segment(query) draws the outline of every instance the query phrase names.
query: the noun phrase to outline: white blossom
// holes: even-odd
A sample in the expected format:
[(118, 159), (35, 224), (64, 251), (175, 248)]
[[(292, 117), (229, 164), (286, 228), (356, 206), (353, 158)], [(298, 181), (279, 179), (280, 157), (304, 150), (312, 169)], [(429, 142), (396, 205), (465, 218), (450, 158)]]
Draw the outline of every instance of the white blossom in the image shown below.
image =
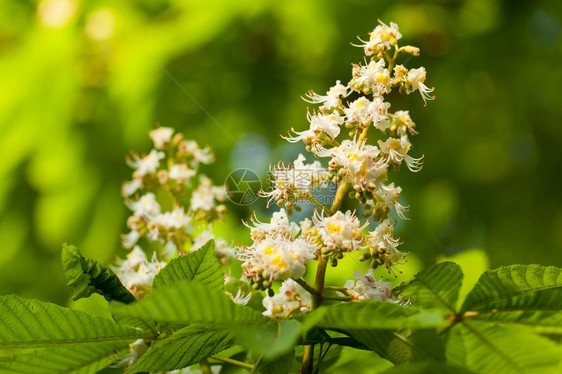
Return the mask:
[(310, 294), (302, 287), (292, 279), (288, 279), (283, 282), (278, 293), (272, 296), (267, 296), (262, 300), (263, 306), (267, 309), (261, 314), (273, 318), (286, 318), (297, 312), (306, 312), (310, 310), (312, 302)]
[(160, 127), (151, 131), (150, 132), (150, 137), (152, 138), (154, 145), (156, 149), (162, 149), (168, 143), (169, 143), (174, 132), (174, 128), (164, 127)]
[(182, 184), (189, 185), (192, 177), (196, 175), (196, 170), (189, 168), (187, 164), (182, 163), (178, 164), (173, 164), (170, 168), (168, 172), (168, 178), (175, 180), (178, 184)]
[(359, 40), (364, 44), (354, 45), (358, 47), (363, 47), (366, 55), (370, 56), (377, 53), (381, 51), (389, 50), (391, 46), (396, 45), (397, 42), (402, 36), (396, 23), (391, 22), (389, 27), (379, 20), (380, 25), (376, 26), (376, 27), (370, 34), (369, 32), (370, 37), (368, 41)]
[(363, 142), (358, 143), (353, 140), (344, 140), (338, 147), (327, 149), (320, 146), (314, 147), (314, 151), (318, 156), (323, 157), (331, 156), (330, 167), (333, 168), (340, 167), (344, 169), (346, 178), (358, 189), (363, 189), (365, 185), (371, 183), (376, 184), (385, 180), (387, 175), (387, 164), (383, 159), (374, 160), (380, 155), (380, 151), (377, 146), (367, 145)]
[(315, 258), (316, 252), (316, 246), (301, 238), (291, 240), (283, 236), (278, 235), (274, 237), (267, 237), (255, 243), (252, 247), (240, 248), (237, 254), (237, 258), (244, 261), (243, 267), (245, 276), (255, 280), (253, 281), (285, 279), (292, 277), (301, 277), (306, 272), (305, 263)]
[(345, 98), (351, 93), (348, 91), (348, 87), (342, 85), (339, 79), (334, 86), (332, 86), (324, 96), (317, 94), (311, 91), (302, 98), (309, 103), (314, 104), (322, 104), (321, 109), (329, 109), (337, 107), (340, 105), (340, 98)]
[(133, 180), (123, 183), (121, 190), (122, 194), (122, 196), (126, 198), (131, 196), (132, 195), (137, 191), (143, 187), (143, 184), (141, 180), (137, 179), (133, 179)]
[(326, 114), (319, 113), (307, 114), (307, 118), (310, 124), (310, 129), (301, 132), (297, 132), (292, 129), (295, 132), (296, 136), (290, 137), (282, 137), (292, 143), (303, 140), (305, 143), (309, 143), (313, 139), (318, 138), (323, 132), (334, 139), (340, 134), (340, 126), (344, 123), (345, 119), (340, 115), (338, 111), (334, 110), (332, 113)]
[(191, 156), (197, 163), (201, 163), (208, 164), (213, 163), (214, 157), (209, 147), (199, 148), (197, 142), (191, 140), (187, 140), (180, 143), (179, 148), (181, 152)]
[(319, 161), (315, 161), (310, 164), (304, 164), (305, 156), (300, 154), (289, 169), (282, 164), (279, 164), (275, 167), (269, 169), (273, 177), (273, 181), (274, 189), (268, 192), (260, 192), (261, 196), (270, 197), (269, 201), (273, 200), (278, 201), (279, 199), (294, 200), (300, 199), (300, 195), (304, 195), (310, 193), (316, 182), (326, 177), (328, 173), (326, 169), (322, 167)]
[(401, 164), (403, 160), (412, 172), (417, 172), (421, 170), (423, 166), (423, 156), (419, 158), (413, 158), (407, 154), (411, 148), (411, 144), (406, 134), (398, 138), (389, 138), (383, 142), (380, 139), (378, 142), (381, 152), (390, 160), (397, 164)]
[(360, 300), (383, 301), (402, 304), (402, 299), (394, 297), (392, 290), (392, 282), (385, 281), (381, 280), (377, 281), (373, 274), (373, 270), (369, 269), (365, 275), (355, 270), (354, 275), (357, 281), (350, 280), (346, 282), (344, 286), (347, 290), (347, 293), (356, 300)]
[(390, 92), (393, 81), (391, 79), (389, 70), (385, 66), (385, 60), (381, 58), (378, 61), (372, 60), (364, 66), (362, 65), (354, 65), (352, 74), (354, 83), (351, 87), (358, 88), (363, 92), (367, 87), (374, 96), (379, 96)]
[(151, 218), (156, 216), (161, 213), (161, 209), (159, 203), (157, 202), (154, 193), (148, 192), (140, 197), (138, 200), (134, 201), (127, 202), (128, 207), (133, 211), (133, 215), (138, 217), (145, 218)]
[(430, 95), (434, 90), (434, 88), (429, 88), (424, 84), (426, 77), (426, 72), (424, 66), (416, 69), (409, 69), (405, 82), (406, 91), (408, 94), (415, 91), (417, 89), (420, 93), (424, 102), (435, 99), (435, 96)]
[(165, 153), (153, 149), (149, 154), (144, 157), (140, 158), (136, 158), (132, 160), (128, 160), (128, 165), (134, 168), (135, 170), (133, 174), (134, 178), (141, 178), (146, 175), (151, 174), (156, 172), (160, 164), (161, 159), (165, 158)]
[(361, 226), (354, 212), (348, 211), (345, 214), (340, 211), (331, 216), (324, 216), (323, 211), (319, 214), (317, 209), (313, 217), (313, 221), (316, 226), (321, 237), (323, 245), (330, 249), (341, 249), (345, 251), (352, 252), (360, 249), (363, 239), (362, 231), (368, 224)]
[(158, 261), (155, 254), (149, 262), (146, 255), (137, 245), (135, 247), (127, 256), (127, 260), (119, 260), (113, 269), (125, 287), (136, 296), (139, 297), (149, 293), (152, 287), (152, 283), (155, 276), (167, 263)]
[(191, 211), (195, 211), (200, 209), (204, 211), (210, 211), (216, 207), (216, 201), (224, 201), (226, 195), (226, 191), (224, 186), (214, 186), (209, 178), (202, 176), (200, 178), (200, 183), (198, 187), (192, 194), (190, 205)]
[(270, 223), (261, 222), (256, 216), (255, 214), (250, 218), (252, 222), (253, 226), (245, 222), (244, 225), (251, 229), (251, 236), (253, 241), (256, 242), (263, 239), (268, 236), (270, 237), (280, 235), (291, 239), (295, 239), (300, 230), (299, 226), (294, 222), (290, 222), (284, 208), (279, 211), (273, 213)]

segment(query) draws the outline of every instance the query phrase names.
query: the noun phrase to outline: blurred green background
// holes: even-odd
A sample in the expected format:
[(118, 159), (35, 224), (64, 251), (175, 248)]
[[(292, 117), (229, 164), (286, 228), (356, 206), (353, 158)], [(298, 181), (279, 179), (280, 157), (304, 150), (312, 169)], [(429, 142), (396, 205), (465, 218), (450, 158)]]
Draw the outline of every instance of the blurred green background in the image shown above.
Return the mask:
[[(424, 108), (420, 96), (394, 97), (392, 110), (408, 108), (421, 134), (414, 139), (413, 155), (425, 154), (425, 168), (418, 175), (402, 171), (396, 180), (404, 189), (404, 200), (411, 203), (413, 220), (400, 225), (400, 233), (416, 267), (478, 247), (487, 252), (490, 267), (516, 263), (562, 264), (561, 150), (562, 146), (562, 49), (560, 1), (471, 0), (411, 1), (267, 1), (257, 0), (157, 1), (4, 0), (0, 5), (0, 289), (0, 294), (12, 293), (67, 304), (70, 292), (65, 286), (58, 254), (63, 241), (75, 244), (87, 255), (107, 264), (124, 253), (119, 244), (128, 213), (120, 198), (120, 184), (131, 176), (123, 160), (128, 150), (149, 151), (148, 131), (156, 123), (177, 128), (200, 143), (214, 147), (218, 161), (203, 170), (220, 184), (234, 168), (249, 167), (264, 177), (270, 162), (292, 161), (305, 147), (284, 142), (279, 136), (290, 128), (306, 129), (306, 104), (298, 97), (310, 89), (322, 93), (338, 80), (349, 81), (350, 63), (362, 61), (362, 51), (349, 45), (358, 34), (364, 36), (377, 25), (377, 18), (399, 23), (404, 43), (420, 46), (423, 54), (406, 62), (407, 67), (426, 66), (429, 86), (435, 86), (437, 99)], [(218, 228), (225, 238), (248, 243), (248, 233), (239, 223), (255, 209), (264, 218), (264, 199), (248, 207), (230, 205), (230, 218)], [(188, 95), (192, 95), (211, 115), (206, 115)]]

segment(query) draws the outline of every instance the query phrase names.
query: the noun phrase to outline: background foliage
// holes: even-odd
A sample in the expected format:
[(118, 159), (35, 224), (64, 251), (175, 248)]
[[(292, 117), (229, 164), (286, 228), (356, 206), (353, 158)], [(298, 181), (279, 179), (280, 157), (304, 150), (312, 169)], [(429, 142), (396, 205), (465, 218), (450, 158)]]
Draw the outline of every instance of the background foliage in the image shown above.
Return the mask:
[[(204, 171), (219, 183), (237, 167), (249, 167), (265, 178), (268, 162), (293, 161), (303, 145), (289, 145), (277, 136), (291, 127), (306, 128), (305, 105), (298, 97), (311, 88), (323, 93), (337, 79), (350, 79), (350, 62), (360, 61), (363, 52), (347, 44), (374, 28), (377, 18), (398, 23), (405, 39), (423, 50), (416, 62), (427, 67), (429, 84), (436, 86), (437, 99), (424, 108), (419, 97), (395, 97), (393, 111), (408, 105), (420, 131), (413, 152), (426, 153), (423, 173), (400, 176), (414, 220), (398, 229), (412, 252), (410, 263), (412, 273), (444, 256), (450, 257), (472, 247), (487, 251), (490, 268), (519, 262), (562, 266), (562, 224), (560, 148), (562, 141), (559, 83), (562, 79), (561, 3), (557, 1), (466, 0), (404, 1), (225, 1), (102, 1), (52, 0), (38, 1), (3, 0), (0, 9), (0, 154), (0, 294), (10, 293), (66, 304), (72, 292), (66, 287), (59, 257), (61, 242), (77, 244), (84, 254), (104, 264), (114, 260), (127, 213), (119, 194), (120, 183), (130, 175), (123, 158), (129, 149), (149, 149), (148, 129), (156, 122), (179, 129), (202, 144), (212, 144), (219, 161)], [(247, 231), (239, 224), (254, 208), (264, 214), (264, 200), (249, 207), (230, 206), (231, 216), (219, 229), (224, 237), (247, 242)], [(210, 116), (203, 112), (190, 96), (206, 108)]]

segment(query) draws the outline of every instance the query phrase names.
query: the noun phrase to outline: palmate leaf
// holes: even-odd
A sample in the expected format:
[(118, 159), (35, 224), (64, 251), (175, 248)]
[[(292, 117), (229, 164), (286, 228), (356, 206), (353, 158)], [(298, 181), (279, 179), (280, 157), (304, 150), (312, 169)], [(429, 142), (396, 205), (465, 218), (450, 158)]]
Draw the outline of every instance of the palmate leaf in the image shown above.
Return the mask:
[(485, 272), (467, 297), (462, 307), (461, 313), (473, 320), (486, 321), (498, 323), (519, 324), (533, 327), (543, 332), (554, 333), (562, 333), (562, 270), (553, 266), (545, 267), (538, 265), (513, 265)]
[(440, 309), (448, 314), (455, 313), (460, 289), (462, 284), (463, 274), (460, 268), (457, 264), (450, 262), (443, 262), (425, 269), (416, 275), (412, 281), (406, 285), (399, 288), (405, 298), (410, 298), (413, 303), (412, 307), (415, 309)]
[(119, 325), (108, 319), (91, 315), (85, 312), (64, 308), (50, 303), (27, 299), (13, 295), (0, 296), (0, 348), (17, 347), (31, 347), (66, 344), (112, 341), (125, 341), (130, 342), (149, 335), (146, 331)]
[(177, 331), (171, 336), (153, 343), (149, 349), (132, 367), (127, 370), (127, 373), (133, 373), (147, 371), (153, 372), (162, 371), (170, 371), (183, 368), (197, 363), (204, 359), (225, 349), (232, 345), (232, 339), (228, 331), (224, 329), (210, 329), (193, 324)]
[(555, 373), (562, 354), (560, 347), (548, 339), (531, 333), (526, 329), (510, 326), (505, 326), (484, 322), (466, 320), (457, 324), (450, 330), (446, 348), (446, 355), (449, 363), (463, 366), (478, 373), (508, 374), (513, 373)]
[(115, 273), (108, 267), (100, 264), (96, 261), (83, 257), (78, 249), (74, 246), (64, 244), (62, 250), (61, 256), (63, 268), (67, 281), (67, 285), (72, 286), (74, 290), (73, 300), (89, 297), (92, 293), (97, 293), (109, 300), (116, 300), (125, 303), (130, 303), (136, 300), (134, 296), (124, 287)]
[(113, 314), (139, 318), (145, 320), (153, 320), (166, 323), (181, 324), (204, 323), (209, 327), (214, 327), (218, 324), (223, 324), (235, 323), (239, 324), (264, 322), (270, 320), (253, 309), (235, 304), (223, 291), (208, 288), (196, 281), (187, 281), (176, 285), (154, 289), (151, 294), (139, 302), (131, 304), (114, 303), (110, 304)]
[(427, 362), (425, 363), (415, 363), (404, 365), (397, 366), (384, 371), (380, 374), (474, 374), (474, 373), (462, 367), (441, 363), (433, 362)]
[(378, 330), (362, 330), (358, 329), (349, 331), (350, 335), (383, 358), (395, 364), (402, 364), (414, 361), (428, 361), (445, 362), (445, 350), (442, 336), (438, 336), (435, 329), (406, 330), (400, 331)]
[(293, 367), (295, 355), (295, 349), (292, 347), (290, 350), (281, 356), (275, 359), (265, 359), (258, 365), (257, 370), (258, 373), (267, 374), (288, 374), (292, 367)]
[(409, 309), (393, 303), (372, 301), (374, 302), (353, 302), (349, 303), (332, 305), (315, 310), (307, 315), (303, 325), (307, 326), (313, 324), (317, 327), (326, 329), (345, 330), (353, 329), (372, 330), (384, 330), (406, 328), (418, 328), (441, 327), (445, 325), (441, 315), (438, 311), (429, 311), (413, 312)]
[(176, 258), (170, 261), (155, 277), (153, 283), (153, 288), (159, 288), (185, 282), (187, 280), (195, 280), (210, 288), (222, 289), (224, 284), (224, 276), (218, 260), (215, 255), (214, 247), (215, 249), (214, 241), (210, 240), (202, 247), (198, 250)]
[(129, 349), (129, 342), (105, 342), (103, 343), (90, 343), (60, 347), (53, 347), (28, 353), (14, 355), (0, 358), (0, 373), (25, 374), (83, 374), (96, 373), (100, 370), (106, 367), (128, 353)]
[[(339, 304), (322, 308), (310, 313), (309, 320), (305, 320), (305, 325), (313, 321), (315, 326), (322, 328), (336, 330), (345, 333), (366, 347), (374, 351), (384, 358), (396, 363), (402, 363), (410, 360), (431, 359), (442, 359), (444, 355), (443, 344), (436, 334), (435, 329), (429, 330), (427, 329), (444, 326), (444, 322), (439, 311), (430, 312), (426, 311), (417, 312), (393, 303), (383, 302), (351, 302), (353, 303)], [(398, 332), (399, 329), (409, 329), (408, 332)]]

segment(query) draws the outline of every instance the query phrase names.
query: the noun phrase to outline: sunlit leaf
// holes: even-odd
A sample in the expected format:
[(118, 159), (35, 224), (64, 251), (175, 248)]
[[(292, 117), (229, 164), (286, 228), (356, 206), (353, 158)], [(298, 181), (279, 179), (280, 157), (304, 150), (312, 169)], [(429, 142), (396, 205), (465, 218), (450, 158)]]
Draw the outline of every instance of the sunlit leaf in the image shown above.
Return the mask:
[(468, 295), (462, 307), (465, 316), (475, 320), (502, 323), (527, 325), (548, 333), (562, 333), (562, 270), (555, 267), (545, 267), (538, 265), (513, 265), (485, 272), (480, 278), (474, 288)]
[(531, 334), (526, 330), (512, 326), (508, 327), (484, 322), (472, 321), (464, 321), (455, 325), (449, 333), (446, 346), (446, 356), (449, 363), (460, 365), (479, 373), (509, 374), (514, 373), (554, 373), (556, 368), (560, 361), (562, 354), (560, 347), (548, 339), (537, 335)]
[(43, 346), (48, 345), (113, 341), (132, 341), (148, 335), (144, 330), (119, 325), (108, 319), (91, 315), (85, 312), (64, 308), (50, 303), (27, 299), (13, 295), (8, 296), (0, 296), (0, 348), (11, 347)]
[(253, 309), (235, 304), (224, 292), (206, 287), (195, 281), (189, 281), (171, 286), (154, 289), (152, 293), (140, 302), (127, 305), (115, 303), (110, 307), (114, 314), (140, 318), (144, 320), (154, 320), (162, 322), (182, 324), (201, 323), (208, 323), (209, 328), (215, 324), (242, 323), (255, 323), (269, 320)]
[(463, 276), (461, 269), (457, 264), (450, 262), (443, 262), (427, 268), (417, 274), (411, 282), (404, 286), (399, 287), (405, 298), (411, 298), (414, 308), (429, 309), (434, 309), (438, 308), (447, 313), (454, 313), (460, 290)]
[(153, 288), (168, 286), (184, 282), (187, 280), (195, 280), (211, 288), (222, 288), (224, 283), (224, 276), (217, 258), (214, 251), (214, 241), (210, 240), (204, 246), (197, 250), (171, 260), (155, 277), (153, 283)]
[(20, 374), (80, 374), (95, 373), (114, 362), (119, 358), (128, 353), (130, 345), (126, 342), (105, 342), (103, 343), (90, 343), (60, 347), (52, 347), (47, 349), (0, 358), (0, 372), (5, 373)]

